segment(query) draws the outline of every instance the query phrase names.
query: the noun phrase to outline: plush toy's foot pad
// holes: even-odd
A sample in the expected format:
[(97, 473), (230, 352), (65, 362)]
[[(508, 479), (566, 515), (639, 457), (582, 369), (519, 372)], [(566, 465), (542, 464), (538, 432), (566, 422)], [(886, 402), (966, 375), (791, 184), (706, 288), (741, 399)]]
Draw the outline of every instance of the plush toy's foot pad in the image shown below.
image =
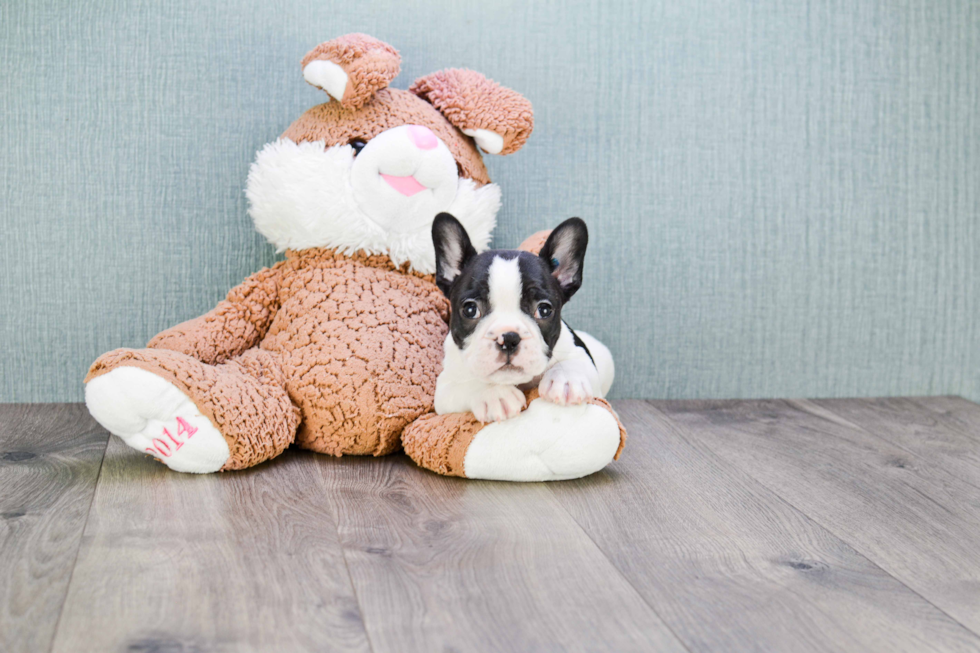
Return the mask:
[[(85, 380), (87, 402), (93, 415), (112, 432), (132, 442), (131, 446), (145, 452), (156, 444), (153, 454), (173, 469), (199, 473), (243, 469), (276, 457), (293, 442), (300, 419), (300, 411), (291, 401), (285, 388), (284, 375), (275, 353), (255, 348), (217, 365), (210, 365), (180, 352), (163, 349), (124, 349), (104, 353), (93, 363)], [(170, 456), (160, 442), (167, 443), (168, 433), (182, 442), (171, 443)], [(198, 439), (212, 444), (196, 444)]]
[(134, 449), (152, 455), (173, 470), (181, 472), (206, 473), (218, 471), (230, 458), (230, 450), (224, 437), (186, 394), (159, 376), (143, 369), (121, 366), (92, 379), (87, 383), (85, 394), (87, 407), (95, 419), (104, 427)]
[(611, 408), (604, 400), (596, 399), (579, 406), (559, 406), (540, 398), (534, 399), (536, 391), (529, 398), (529, 407), (517, 417), (487, 425), (478, 422), (469, 414), (427, 415), (409, 426), (403, 434), (403, 445), (406, 452), (419, 465), (441, 474), (477, 479), (520, 481), (565, 480), (589, 475), (603, 468), (618, 456), (625, 439), (625, 432)]

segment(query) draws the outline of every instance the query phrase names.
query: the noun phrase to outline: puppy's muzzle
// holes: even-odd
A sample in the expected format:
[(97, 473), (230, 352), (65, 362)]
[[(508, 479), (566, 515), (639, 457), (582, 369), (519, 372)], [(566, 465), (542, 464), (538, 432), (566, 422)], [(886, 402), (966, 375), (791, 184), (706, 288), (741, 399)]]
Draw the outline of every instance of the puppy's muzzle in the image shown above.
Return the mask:
[(516, 353), (520, 345), (521, 339), (520, 335), (517, 333), (512, 331), (504, 333), (495, 340), (496, 345), (498, 350), (509, 357)]

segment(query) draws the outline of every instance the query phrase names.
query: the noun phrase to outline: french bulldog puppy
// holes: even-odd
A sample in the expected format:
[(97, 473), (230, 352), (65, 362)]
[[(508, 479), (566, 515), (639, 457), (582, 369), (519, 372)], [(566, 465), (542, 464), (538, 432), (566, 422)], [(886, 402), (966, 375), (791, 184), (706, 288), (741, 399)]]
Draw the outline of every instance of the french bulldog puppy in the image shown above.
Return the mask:
[(471, 412), (481, 422), (495, 422), (517, 416), (525, 406), (524, 391), (537, 386), (543, 399), (561, 405), (578, 405), (593, 397), (603, 397), (613, 379), (612, 360), (606, 347), (587, 334), (574, 332), (561, 318), (561, 309), (581, 286), (588, 233), (585, 222), (572, 217), (555, 228), (538, 255), (518, 250), (493, 250), (477, 254), (463, 225), (447, 212), (438, 214), (431, 228), (436, 259), (436, 283), (451, 302), (450, 330), (445, 342), (443, 369), (437, 380), (434, 406), (437, 414)]

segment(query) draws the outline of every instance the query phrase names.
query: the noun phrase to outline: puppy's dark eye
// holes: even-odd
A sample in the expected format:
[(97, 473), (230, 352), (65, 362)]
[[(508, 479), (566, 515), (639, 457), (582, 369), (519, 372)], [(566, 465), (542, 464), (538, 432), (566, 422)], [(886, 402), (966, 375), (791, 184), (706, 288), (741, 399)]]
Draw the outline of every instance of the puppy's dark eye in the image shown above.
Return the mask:
[(541, 301), (537, 306), (535, 313), (535, 318), (544, 320), (550, 318), (553, 313), (553, 308), (551, 304), (546, 301)]
[(473, 300), (466, 300), (461, 307), (461, 314), (468, 319), (477, 319), (481, 315), (479, 306), (477, 302)]
[(360, 139), (354, 139), (348, 143), (354, 150), (354, 154), (356, 157), (367, 144), (364, 140)]

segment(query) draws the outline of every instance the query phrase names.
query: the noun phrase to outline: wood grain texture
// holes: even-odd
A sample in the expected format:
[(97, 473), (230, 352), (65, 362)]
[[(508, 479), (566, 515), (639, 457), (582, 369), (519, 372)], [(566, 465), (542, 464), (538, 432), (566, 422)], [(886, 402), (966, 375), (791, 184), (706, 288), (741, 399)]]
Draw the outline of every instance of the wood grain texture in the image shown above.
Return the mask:
[(405, 457), (335, 459), (296, 450), (246, 472), (199, 476), (176, 474), (104, 433), (80, 406), (0, 406), (0, 651), (470, 651), (980, 651), (980, 489), (969, 482), (971, 444), (980, 438), (980, 406), (946, 397), (932, 399), (827, 401), (617, 402), (632, 436), (622, 459), (594, 477), (556, 484), (508, 484), (439, 477), (416, 467)]
[(336, 499), (338, 528), (374, 652), (488, 651), (684, 651), (682, 647), (651, 608), (621, 576), (542, 484), (508, 484), (441, 477), (416, 467), (401, 454), (380, 460), (344, 458), (340, 464), (320, 466), (326, 491)]
[(813, 400), (814, 404), (821, 406), (917, 457), (940, 465), (951, 474), (980, 489), (980, 405), (958, 397), (923, 397), (917, 398), (842, 399)]
[(81, 405), (0, 405), (0, 652), (45, 651), (50, 645), (65, 597), (89, 510), (108, 436), (90, 417)]
[(977, 543), (980, 532), (980, 490), (950, 474), (940, 464), (922, 460), (856, 426), (824, 408), (808, 401), (769, 400), (765, 401), (685, 402), (653, 402), (694, 441), (700, 442), (724, 460), (738, 467), (975, 633), (980, 633), (980, 548)]
[(174, 473), (112, 437), (53, 647), (54, 651), (174, 650), (179, 651), (369, 651), (367, 641), (336, 534), (336, 529), (316, 479), (318, 461), (312, 453), (292, 452), (271, 462), (243, 472), (199, 476)]
[(690, 439), (661, 412), (643, 401), (616, 402), (616, 408), (632, 436), (621, 460), (603, 472), (578, 481), (549, 485), (562, 504), (691, 651), (910, 651), (977, 650), (980, 646), (979, 638), (833, 535), (729, 463), (725, 463), (701, 443)]

